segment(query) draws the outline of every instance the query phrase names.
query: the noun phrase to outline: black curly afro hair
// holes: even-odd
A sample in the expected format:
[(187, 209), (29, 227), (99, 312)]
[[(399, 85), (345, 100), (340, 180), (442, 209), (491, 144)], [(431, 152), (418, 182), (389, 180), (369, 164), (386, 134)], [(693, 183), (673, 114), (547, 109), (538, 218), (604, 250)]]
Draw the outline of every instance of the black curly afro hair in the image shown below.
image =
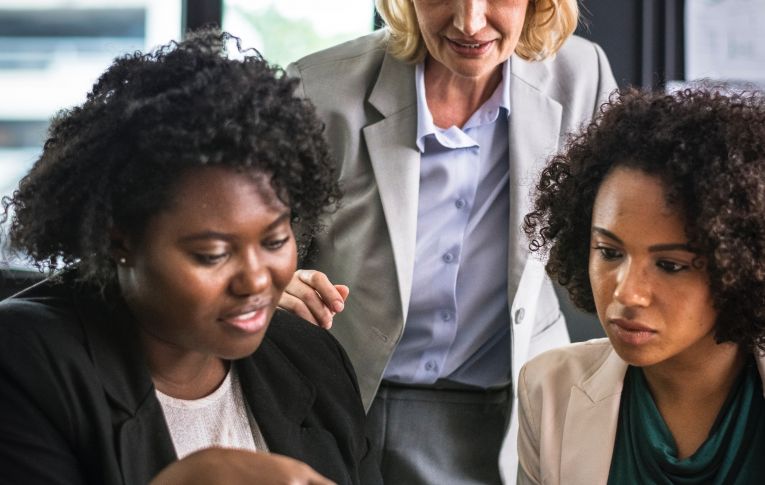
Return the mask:
[[(333, 164), (322, 135), (323, 127), (310, 103), (293, 95), (298, 82), (264, 61), (255, 50), (241, 51), (238, 38), (210, 28), (146, 54), (138, 52), (118, 58), (97, 81), (84, 104), (59, 113), (53, 120), (42, 155), (11, 197), (3, 201), (6, 219), (13, 212), (9, 233), (10, 248), (26, 254), (40, 269), (55, 270), (77, 265), (81, 280), (96, 283), (104, 287), (116, 280), (115, 267), (110, 254), (110, 229), (117, 227), (139, 238), (149, 219), (167, 205), (174, 185), (189, 168), (213, 165), (254, 172), (269, 177), (275, 193), (291, 210), (299, 246), (304, 250), (307, 239), (319, 229), (321, 216), (335, 207), (340, 195)], [(228, 57), (227, 48), (236, 45), (240, 60)]]
[(706, 258), (714, 304), (719, 313), (716, 331), (717, 342), (731, 341), (753, 350), (765, 348), (765, 101), (758, 93), (731, 94), (708, 86), (669, 94), (628, 90), (616, 94), (584, 132), (571, 138), (564, 152), (550, 160), (536, 188), (534, 211), (526, 216), (524, 226), (532, 251), (548, 252), (547, 273), (568, 290), (573, 302), (584, 311), (595, 312), (595, 307), (588, 272), (589, 247), (592, 212), (595, 197), (605, 176), (617, 166), (637, 169), (661, 178), (667, 187), (668, 203), (683, 208), (690, 246), (701, 256)]

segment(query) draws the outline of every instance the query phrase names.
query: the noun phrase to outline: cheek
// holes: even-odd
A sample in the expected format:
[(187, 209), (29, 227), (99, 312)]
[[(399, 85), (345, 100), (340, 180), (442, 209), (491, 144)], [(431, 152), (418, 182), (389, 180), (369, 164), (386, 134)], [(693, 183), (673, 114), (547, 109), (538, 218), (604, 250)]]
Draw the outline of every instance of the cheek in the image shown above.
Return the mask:
[(297, 251), (296, 246), (292, 245), (290, 248), (274, 260), (271, 267), (273, 268), (272, 275), (274, 288), (280, 293), (283, 292), (287, 285), (291, 280), (297, 268)]
[(423, 8), (415, 3), (414, 8), (418, 25), (422, 34), (433, 34), (442, 30), (450, 25), (453, 14), (449, 7), (440, 6), (436, 8), (430, 7)]
[(700, 289), (695, 298), (691, 295), (677, 295), (674, 301), (685, 301), (686, 303), (683, 307), (683, 315), (677, 315), (676, 318), (682, 318), (688, 322), (689, 327), (694, 326), (697, 332), (705, 334), (713, 330), (717, 322), (718, 314), (712, 303), (711, 295)]
[(598, 315), (601, 316), (606, 307), (610, 301), (610, 295), (612, 294), (611, 287), (612, 286), (607, 273), (601, 264), (597, 261), (590, 260), (588, 267), (588, 276), (593, 297)]
[(432, 44), (436, 36), (439, 29), (433, 26), (427, 22), (419, 22), (418, 24), (423, 41), (428, 45)]
[(525, 5), (526, 2), (518, 2), (509, 6), (501, 11), (497, 11), (489, 16), (496, 19), (496, 27), (504, 31), (504, 33), (514, 37), (519, 36), (523, 28), (525, 22), (527, 9)]
[(145, 299), (152, 299), (158, 312), (184, 313), (189, 312), (197, 313), (202, 308), (209, 304), (210, 300), (216, 299), (221, 292), (221, 282), (216, 278), (182, 267), (177, 267), (174, 272), (159, 274), (144, 289)]
[(174, 293), (175, 287), (172, 281), (173, 277), (150, 263), (148, 264), (137, 264), (133, 270), (130, 280), (131, 284), (130, 293), (135, 295), (141, 300), (154, 300), (156, 296), (168, 293)]

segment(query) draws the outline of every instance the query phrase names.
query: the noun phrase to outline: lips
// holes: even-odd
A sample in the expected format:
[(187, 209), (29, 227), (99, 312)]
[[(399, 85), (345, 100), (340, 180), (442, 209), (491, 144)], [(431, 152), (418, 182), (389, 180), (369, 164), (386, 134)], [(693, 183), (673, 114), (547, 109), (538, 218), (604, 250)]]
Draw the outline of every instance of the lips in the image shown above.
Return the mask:
[(256, 306), (250, 306), (231, 311), (219, 318), (219, 321), (225, 325), (241, 331), (245, 333), (256, 333), (264, 329), (267, 323), (268, 305), (263, 304)]
[(608, 324), (612, 331), (611, 334), (626, 344), (635, 345), (641, 345), (648, 342), (658, 335), (657, 331), (643, 324), (634, 321), (619, 319), (609, 319)]
[(469, 57), (475, 57), (480, 56), (489, 51), (495, 41), (494, 40), (486, 41), (471, 39), (458, 39), (446, 38), (447, 42), (451, 49), (461, 55)]

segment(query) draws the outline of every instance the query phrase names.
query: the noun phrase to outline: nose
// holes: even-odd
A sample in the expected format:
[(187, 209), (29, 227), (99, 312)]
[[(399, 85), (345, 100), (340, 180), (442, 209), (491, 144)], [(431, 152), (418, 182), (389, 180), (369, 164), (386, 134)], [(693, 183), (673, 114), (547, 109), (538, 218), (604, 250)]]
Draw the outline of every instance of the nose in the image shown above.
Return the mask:
[(645, 307), (649, 305), (651, 301), (651, 284), (648, 276), (643, 268), (633, 262), (626, 264), (619, 270), (617, 284), (614, 290), (614, 299), (626, 307)]
[(486, 0), (454, 0), (456, 4), (455, 12), (453, 20), (453, 26), (463, 33), (469, 36), (473, 36), (486, 26)]
[(271, 277), (270, 272), (266, 266), (259, 262), (257, 257), (251, 256), (246, 259), (232, 278), (230, 286), (232, 293), (238, 296), (248, 296), (262, 293), (268, 290), (271, 285)]

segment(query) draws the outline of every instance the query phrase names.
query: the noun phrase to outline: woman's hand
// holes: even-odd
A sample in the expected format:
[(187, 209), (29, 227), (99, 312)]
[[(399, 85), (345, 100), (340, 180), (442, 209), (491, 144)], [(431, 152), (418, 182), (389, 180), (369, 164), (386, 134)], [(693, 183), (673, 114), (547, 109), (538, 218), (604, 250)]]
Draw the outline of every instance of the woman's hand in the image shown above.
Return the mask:
[(184, 458), (171, 464), (164, 469), (151, 481), (149, 485), (208, 485), (214, 483), (222, 483), (234, 485), (333, 485), (334, 483), (319, 474), (306, 464), (282, 455), (254, 452), (236, 449), (208, 448), (191, 454)]
[(349, 288), (344, 285), (338, 285), (332, 284), (324, 273), (314, 270), (301, 269), (295, 272), (292, 279), (286, 288), (279, 302), (280, 307), (295, 314), (308, 321), (326, 329), (331, 328), (333, 316), (343, 310), (345, 301), (349, 293)]

